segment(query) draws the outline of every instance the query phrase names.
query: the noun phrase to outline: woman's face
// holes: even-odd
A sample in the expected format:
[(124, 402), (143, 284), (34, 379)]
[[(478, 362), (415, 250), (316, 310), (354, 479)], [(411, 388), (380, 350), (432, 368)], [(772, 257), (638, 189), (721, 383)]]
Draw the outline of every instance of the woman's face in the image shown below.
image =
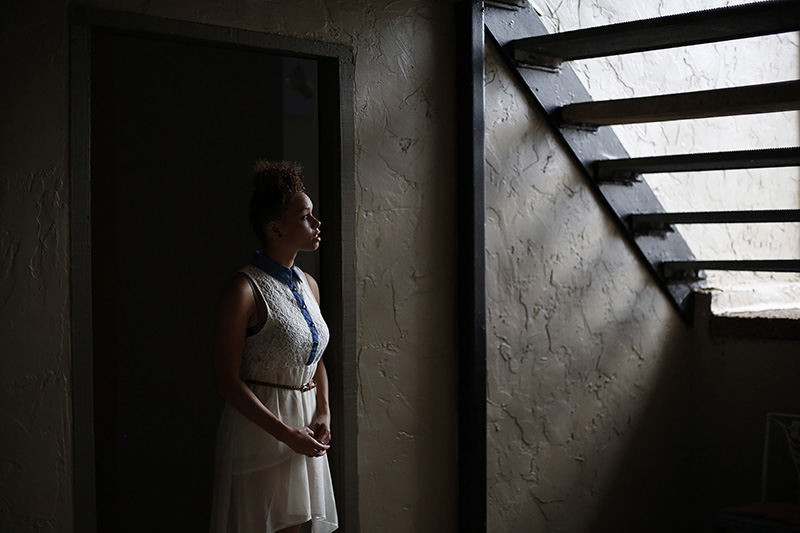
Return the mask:
[(297, 192), (291, 197), (287, 207), (281, 219), (277, 225), (281, 236), (280, 243), (303, 251), (313, 251), (317, 249), (321, 241), (320, 236), (320, 230), (321, 222), (312, 215), (313, 204), (308, 196), (302, 192)]

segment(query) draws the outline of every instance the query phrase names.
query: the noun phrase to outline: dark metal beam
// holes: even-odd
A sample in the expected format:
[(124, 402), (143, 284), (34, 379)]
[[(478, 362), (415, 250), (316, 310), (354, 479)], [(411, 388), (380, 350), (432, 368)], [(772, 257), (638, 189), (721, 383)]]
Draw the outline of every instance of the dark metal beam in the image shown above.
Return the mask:
[(685, 261), (665, 261), (661, 265), (664, 276), (669, 279), (682, 278), (688, 273), (696, 273), (701, 270), (745, 271), (758, 272), (800, 272), (800, 260), (793, 259), (771, 260), (707, 260)]
[(800, 222), (800, 209), (789, 209), (785, 210), (720, 211), (702, 212), (681, 212), (636, 214), (628, 215), (627, 220), (632, 232), (639, 235), (644, 234), (671, 231), (671, 225), (688, 224), (721, 224), (744, 223), (785, 223)]
[(526, 0), (485, 0), (485, 4), (504, 9), (513, 10), (517, 10), (525, 7), (526, 3)]
[(703, 118), (723, 116), (790, 111), (800, 109), (800, 79), (782, 82), (655, 96), (575, 103), (561, 107), (557, 112), (557, 118), (562, 125), (573, 125), (593, 127), (607, 125), (640, 123)]
[(485, 533), (487, 525), (486, 480), (486, 366), (485, 223), (484, 176), (485, 156), (484, 96), (484, 6), (482, 0), (463, 0), (456, 5), (456, 48), (457, 128), (459, 220), (463, 222), (458, 245), (458, 262), (459, 328), (457, 357), (458, 385), (458, 532)]
[(557, 67), (562, 61), (600, 57), (737, 39), (800, 30), (800, 3), (795, 0), (780, 0), (768, 2), (759, 2), (609, 25), (516, 40), (512, 42), (514, 58), (524, 63), (547, 67)]
[(787, 340), (800, 340), (800, 330), (796, 313), (789, 310), (772, 311), (768, 312), (744, 312), (733, 315), (710, 315), (708, 322), (709, 332), (712, 337), (728, 338), (733, 337), (752, 339)]
[(800, 166), (800, 147), (689, 154), (621, 159), (602, 160), (594, 162), (595, 179), (602, 182), (615, 181), (631, 181), (641, 174), (654, 173), (702, 171)]

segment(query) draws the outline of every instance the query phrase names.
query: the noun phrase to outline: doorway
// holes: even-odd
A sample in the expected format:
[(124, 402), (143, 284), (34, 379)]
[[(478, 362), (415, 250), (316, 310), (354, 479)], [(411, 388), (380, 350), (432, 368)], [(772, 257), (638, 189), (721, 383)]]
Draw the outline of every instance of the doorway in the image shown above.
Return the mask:
[[(73, 334), (92, 348), (74, 351), (74, 384), (91, 383), (91, 405), (75, 393), (76, 531), (116, 531), (167, 530), (206, 530), (208, 522), (216, 426), (222, 404), (213, 388), (210, 355), (215, 299), (226, 280), (245, 263), (258, 244), (247, 223), (252, 164), (259, 158), (293, 160), (303, 165), (308, 191), (330, 234), (342, 239), (319, 253), (298, 257), (298, 265), (319, 278), (326, 317), (340, 337), (325, 353), (331, 379), (331, 405), (340, 415), (332, 428), (342, 449), (329, 455), (340, 516), (350, 532), (358, 528), (347, 496), (355, 479), (355, 406), (347, 402), (348, 393), (353, 325), (346, 308), (351, 287), (352, 230), (347, 181), (346, 127), (335, 128), (338, 139), (330, 139), (330, 124), (343, 124), (340, 84), (322, 85), (319, 80), (341, 72), (341, 49), (333, 58), (293, 47), (241, 46), (242, 34), (251, 39), (259, 34), (227, 32), (229, 39), (218, 39), (218, 28), (107, 12), (87, 12), (72, 28), (86, 39), (82, 51), (85, 87), (76, 87), (73, 67), (73, 102), (88, 92), (88, 116), (77, 121), (89, 127), (73, 132), (73, 194), (88, 194), (85, 212), (73, 217), (73, 239), (89, 239), (89, 251), (73, 246), (73, 268), (87, 268), (92, 274), (72, 289), (76, 299), (90, 299), (90, 317), (73, 321)], [(92, 475), (77, 479), (80, 465), (91, 467)], [(92, 455), (76, 449), (81, 439), (93, 449)], [(80, 151), (82, 141), (88, 144), (90, 156)], [(263, 36), (265, 44), (274, 44), (275, 36)]]

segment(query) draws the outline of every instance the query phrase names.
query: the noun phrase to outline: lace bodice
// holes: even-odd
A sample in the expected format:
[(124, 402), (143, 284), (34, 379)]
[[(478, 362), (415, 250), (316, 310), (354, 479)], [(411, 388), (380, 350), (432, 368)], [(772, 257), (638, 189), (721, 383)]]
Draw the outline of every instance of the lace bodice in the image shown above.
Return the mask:
[(329, 331), (304, 273), (298, 270), (301, 280), (295, 283), (303, 298), (317, 331), (318, 345), (314, 359), (308, 364), (314, 340), (308, 324), (290, 287), (252, 264), (238, 270), (249, 277), (257, 288), (266, 305), (267, 317), (264, 326), (255, 334), (246, 338), (240, 370), (240, 378), (294, 386), (300, 386), (310, 381), (314, 374), (319, 360), (329, 340)]

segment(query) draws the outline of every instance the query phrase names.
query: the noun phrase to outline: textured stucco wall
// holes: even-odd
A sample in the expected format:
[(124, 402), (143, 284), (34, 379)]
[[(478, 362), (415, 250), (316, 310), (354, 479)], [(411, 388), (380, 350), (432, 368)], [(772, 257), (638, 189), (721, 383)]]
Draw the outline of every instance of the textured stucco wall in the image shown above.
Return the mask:
[[(740, 40), (571, 62), (572, 66), (595, 100), (711, 89), (798, 79), (800, 72), (799, 36), (795, 32)], [(619, 126), (613, 128), (629, 152), (634, 156), (795, 146), (800, 145), (800, 122), (797, 111), (754, 115)], [(676, 211), (708, 210), (797, 209), (800, 205), (800, 173), (796, 167), (779, 169), (764, 169), (648, 175), (647, 180), (667, 210)], [(794, 258), (800, 256), (800, 224), (743, 225), (731, 224), (717, 226), (685, 225), (678, 228), (697, 257), (707, 259), (753, 259)], [(611, 0), (566, 0), (557, 3), (549, 0), (533, 0), (550, 32), (563, 31), (719, 7), (741, 3), (728, 0), (665, 0), (657, 2), (618, 2)], [(708, 272), (708, 286), (723, 290), (715, 293), (713, 304), (717, 311), (800, 307), (800, 276), (791, 274)]]
[[(668, 511), (681, 501), (687, 466), (684, 444), (688, 427), (684, 422), (690, 373), (685, 327), (633, 254), (606, 213), (600, 207), (580, 173), (551, 135), (538, 110), (533, 109), (490, 47), (486, 66), (487, 204), (488, 495), (490, 531), (608, 531), (659, 530), (651, 516), (676, 516)], [(674, 525), (665, 517), (664, 531)]]
[[(454, 67), (452, 2), (427, 0), (255, 2), (250, 1), (152, 2), (112, 0), (80, 2), (85, 5), (340, 43), (352, 46), (355, 52), (356, 222), (359, 388), (359, 453), (361, 525), (363, 531), (455, 530), (455, 443), (442, 435), (455, 435), (454, 288), (454, 108), (452, 99)], [(0, 530), (71, 530), (71, 469), (69, 385), (68, 242), (68, 2), (16, 2), (5, 8), (0, 37), (6, 83), (0, 87), (0, 140), (2, 282), (0, 286), (2, 363), (3, 436), (0, 440)]]
[(48, 14), (41, 5), (18, 2), (3, 8), (6, 12), (0, 25), (0, 62), (5, 73), (0, 89), (0, 256), (2, 275), (0, 282), (0, 425), (0, 529), (7, 531), (65, 531), (71, 511), (71, 462), (69, 396), (68, 237), (67, 124), (66, 30), (62, 9)]

